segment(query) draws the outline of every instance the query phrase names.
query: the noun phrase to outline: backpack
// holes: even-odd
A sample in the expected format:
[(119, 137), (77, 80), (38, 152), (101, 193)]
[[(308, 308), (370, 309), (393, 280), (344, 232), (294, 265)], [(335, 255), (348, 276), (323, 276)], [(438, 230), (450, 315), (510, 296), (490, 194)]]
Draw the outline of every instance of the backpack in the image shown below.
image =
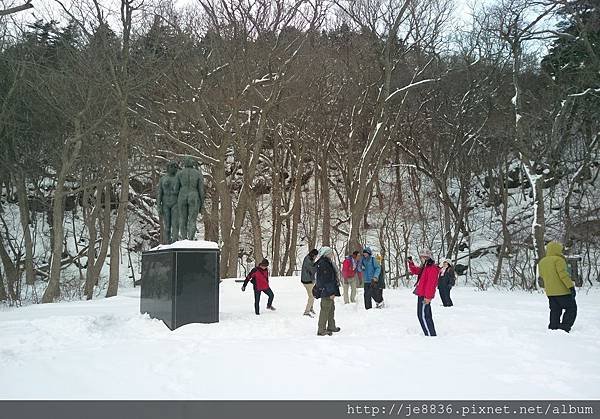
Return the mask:
[(372, 257), (373, 265), (375, 269), (375, 264), (379, 265), (380, 269), (380, 272), (378, 276), (377, 287), (381, 289), (385, 289), (385, 274), (383, 266), (379, 261), (377, 261), (375, 257)]

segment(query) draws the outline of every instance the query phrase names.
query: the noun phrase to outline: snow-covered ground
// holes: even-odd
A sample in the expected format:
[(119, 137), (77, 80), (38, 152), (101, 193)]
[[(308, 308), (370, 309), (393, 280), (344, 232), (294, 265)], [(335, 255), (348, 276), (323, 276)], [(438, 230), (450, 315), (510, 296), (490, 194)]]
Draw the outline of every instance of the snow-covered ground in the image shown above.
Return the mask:
[(489, 290), (484, 292), (459, 286), (453, 290), (454, 308), (441, 307), (439, 298), (434, 299), (433, 314), (439, 337), (423, 337), (416, 315), (416, 297), (407, 289), (385, 290), (386, 309), (365, 311), (359, 294), (359, 304), (344, 305), (341, 298), (336, 300), (336, 320), (342, 331), (332, 336), (317, 337), (317, 320), (302, 315), (306, 293), (297, 278), (272, 278), (276, 312), (265, 312), (266, 296), (262, 298), (262, 315), (253, 314), (253, 292), (242, 293), (238, 282), (226, 279), (221, 285), (220, 322), (213, 324), (193, 324), (171, 331), (160, 321), (139, 314), (139, 289), (123, 289), (118, 297), (90, 301), (37, 305), (0, 311), (0, 398), (5, 399), (595, 399), (600, 398), (600, 290), (581, 291), (578, 296), (579, 313), (571, 334), (547, 330), (547, 299), (543, 294)]

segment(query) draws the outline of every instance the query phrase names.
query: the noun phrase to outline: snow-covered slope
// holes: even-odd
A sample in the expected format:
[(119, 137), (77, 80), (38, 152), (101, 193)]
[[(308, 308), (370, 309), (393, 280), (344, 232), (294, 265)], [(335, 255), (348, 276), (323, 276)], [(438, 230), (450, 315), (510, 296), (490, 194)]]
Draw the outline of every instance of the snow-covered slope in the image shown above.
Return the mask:
[(118, 297), (90, 301), (37, 305), (0, 311), (0, 398), (7, 399), (353, 399), (600, 399), (600, 290), (582, 291), (578, 294), (579, 314), (571, 334), (547, 330), (547, 299), (543, 294), (491, 290), (483, 292), (459, 286), (453, 290), (454, 308), (443, 308), (438, 298), (434, 299), (433, 314), (439, 336), (433, 339), (423, 336), (416, 317), (416, 297), (406, 288), (385, 291), (386, 309), (365, 311), (359, 294), (359, 304), (344, 305), (342, 299), (336, 299), (336, 319), (342, 330), (333, 336), (316, 336), (317, 320), (302, 315), (306, 293), (297, 278), (272, 278), (276, 312), (265, 312), (265, 297), (260, 317), (253, 313), (252, 292), (241, 293), (239, 281), (225, 280), (221, 285), (220, 322), (215, 324), (190, 324), (172, 332), (159, 321), (139, 314), (139, 289), (122, 290)]

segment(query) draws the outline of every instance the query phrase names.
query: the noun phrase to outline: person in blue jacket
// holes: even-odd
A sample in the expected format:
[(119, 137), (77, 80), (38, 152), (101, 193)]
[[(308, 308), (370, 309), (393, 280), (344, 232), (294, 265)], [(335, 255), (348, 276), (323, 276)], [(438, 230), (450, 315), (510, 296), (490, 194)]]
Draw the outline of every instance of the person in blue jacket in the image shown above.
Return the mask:
[(371, 248), (367, 246), (363, 250), (363, 254), (361, 262), (362, 272), (364, 287), (364, 303), (367, 310), (372, 308), (372, 301), (374, 297), (373, 292), (373, 287), (377, 286), (377, 284), (381, 271), (381, 266), (373, 255)]

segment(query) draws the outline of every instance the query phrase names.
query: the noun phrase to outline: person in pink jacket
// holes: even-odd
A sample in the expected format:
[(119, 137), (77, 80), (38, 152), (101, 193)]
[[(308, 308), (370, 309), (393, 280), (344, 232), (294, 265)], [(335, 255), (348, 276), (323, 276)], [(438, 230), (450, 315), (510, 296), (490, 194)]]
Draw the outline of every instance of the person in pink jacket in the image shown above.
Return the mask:
[(418, 253), (422, 264), (417, 267), (410, 256), (408, 259), (408, 267), (412, 275), (418, 275), (416, 287), (414, 293), (418, 296), (417, 311), (417, 315), (425, 336), (436, 336), (435, 326), (432, 318), (431, 301), (435, 296), (435, 292), (438, 284), (440, 269), (433, 260), (431, 250), (427, 249), (423, 249)]

